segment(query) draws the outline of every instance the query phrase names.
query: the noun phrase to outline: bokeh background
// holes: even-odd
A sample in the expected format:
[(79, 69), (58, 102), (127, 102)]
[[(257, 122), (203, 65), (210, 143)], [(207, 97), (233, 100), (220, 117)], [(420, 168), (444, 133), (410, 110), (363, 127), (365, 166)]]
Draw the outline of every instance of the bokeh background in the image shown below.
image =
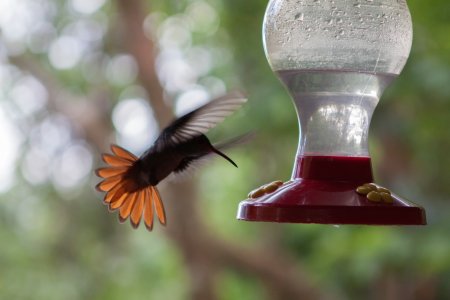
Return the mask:
[[(298, 132), (296, 116), (288, 95), (269, 68), (264, 56), (261, 39), (261, 25), (267, 0), (114, 0), (0, 0), (0, 299), (384, 299), (450, 299), (450, 222), (449, 213), (450, 175), (450, 2), (446, 0), (408, 1), (414, 23), (414, 40), (411, 56), (402, 74), (384, 94), (375, 113), (371, 129), (371, 150), (375, 175), (379, 183), (426, 207), (429, 225), (422, 227), (386, 227), (248, 223), (235, 220), (237, 205), (253, 188), (276, 179), (289, 180), (295, 152)], [(257, 129), (257, 136), (249, 143), (228, 153), (240, 166), (237, 170), (222, 159), (214, 159), (186, 180), (162, 185), (161, 192), (165, 202), (169, 222), (167, 227), (157, 226), (151, 234), (143, 228), (134, 231), (129, 224), (118, 224), (116, 215), (108, 213), (94, 187), (98, 180), (92, 170), (101, 165), (100, 153), (108, 150), (109, 143), (115, 142), (138, 154), (143, 152), (172, 117), (183, 113), (215, 96), (236, 88), (246, 90), (251, 100), (243, 109), (209, 134), (213, 141)]]

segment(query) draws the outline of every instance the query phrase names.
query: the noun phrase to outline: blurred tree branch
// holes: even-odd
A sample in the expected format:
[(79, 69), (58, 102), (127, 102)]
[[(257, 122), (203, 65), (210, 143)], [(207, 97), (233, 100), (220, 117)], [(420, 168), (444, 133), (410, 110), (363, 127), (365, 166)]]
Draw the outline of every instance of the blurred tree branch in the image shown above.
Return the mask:
[(143, 30), (143, 25), (145, 17), (144, 12), (146, 9), (142, 1), (135, 1), (117, 0), (119, 11), (121, 17), (120, 21), (123, 22), (123, 39), (128, 48), (129, 52), (134, 56), (138, 64), (139, 80), (148, 93), (150, 102), (155, 113), (157, 121), (161, 128), (165, 127), (173, 119), (174, 115), (171, 108), (164, 100), (164, 91), (157, 76), (155, 64), (156, 50), (156, 45), (147, 38)]
[[(30, 56), (26, 55), (9, 57), (9, 61), (23, 71), (29, 73), (42, 83), (46, 89), (48, 96), (47, 108), (49, 112), (62, 114), (69, 119), (71, 125), (78, 129), (89, 144), (97, 149), (97, 152), (102, 152), (108, 150), (111, 141), (113, 130), (109, 117), (111, 109), (110, 97), (108, 89), (96, 87), (86, 96), (77, 95), (71, 92), (58, 81), (53, 73)], [(105, 214), (98, 217), (99, 224), (104, 237), (111, 237), (114, 242), (114, 232), (111, 232), (111, 225), (113, 222), (109, 216)], [(75, 202), (70, 202), (69, 206), (74, 206)], [(71, 208), (66, 211), (72, 211)]]
[(111, 124), (108, 118), (110, 109), (109, 92), (105, 89), (97, 88), (92, 90), (88, 96), (83, 97), (70, 92), (57, 80), (53, 74), (31, 57), (26, 55), (9, 57), (9, 61), (24, 71), (29, 73), (41, 82), (46, 88), (48, 95), (48, 102), (47, 106), (49, 111), (61, 113), (70, 119), (72, 124), (77, 126), (83, 133), (88, 142), (99, 150), (102, 151), (106, 149), (109, 143), (109, 138), (112, 131)]

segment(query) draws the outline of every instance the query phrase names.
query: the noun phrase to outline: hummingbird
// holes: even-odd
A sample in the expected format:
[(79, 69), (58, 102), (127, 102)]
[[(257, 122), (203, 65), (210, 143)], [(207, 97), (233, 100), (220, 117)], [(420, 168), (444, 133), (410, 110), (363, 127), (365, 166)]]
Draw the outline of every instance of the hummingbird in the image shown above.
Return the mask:
[(239, 137), (213, 146), (205, 134), (210, 130), (242, 106), (248, 100), (241, 92), (233, 92), (217, 98), (198, 108), (176, 119), (162, 131), (151, 147), (139, 157), (115, 144), (111, 145), (112, 154), (102, 153), (102, 160), (109, 166), (100, 168), (95, 171), (96, 175), (104, 179), (96, 187), (97, 191), (105, 192), (104, 204), (108, 205), (110, 211), (118, 211), (119, 222), (124, 223), (129, 217), (132, 228), (138, 228), (142, 217), (146, 228), (151, 231), (153, 227), (154, 211), (161, 225), (166, 225), (166, 216), (163, 203), (159, 192), (156, 186), (169, 175), (182, 173), (197, 161), (209, 155), (216, 154), (222, 157), (236, 167), (236, 163), (220, 150), (235, 144)]

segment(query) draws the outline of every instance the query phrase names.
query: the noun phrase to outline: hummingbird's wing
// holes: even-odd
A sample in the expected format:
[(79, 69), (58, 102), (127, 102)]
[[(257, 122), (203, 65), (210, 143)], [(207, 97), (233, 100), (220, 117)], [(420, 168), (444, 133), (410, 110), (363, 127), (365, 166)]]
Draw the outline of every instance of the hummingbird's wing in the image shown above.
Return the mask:
[(243, 134), (234, 137), (224, 141), (217, 143), (213, 145), (216, 149), (223, 150), (224, 150), (235, 147), (240, 145), (245, 144), (253, 140), (256, 135), (256, 131), (250, 131)]
[(172, 122), (169, 126), (164, 129), (161, 134), (155, 142), (156, 149), (163, 149), (168, 145), (176, 145), (197, 136), (204, 134), (238, 109), (248, 100), (241, 92), (233, 92), (221, 97), (217, 98)]
[(103, 161), (108, 164), (108, 167), (100, 168), (96, 170), (96, 175), (104, 179), (95, 187), (102, 192), (106, 192), (104, 202), (108, 207), (110, 211), (119, 210), (119, 222), (124, 222), (129, 218), (134, 229), (138, 227), (143, 216), (145, 227), (150, 231), (153, 229), (153, 208), (155, 208), (157, 217), (162, 225), (165, 225), (166, 219), (163, 205), (158, 190), (152, 186), (136, 189), (133, 180), (127, 177), (126, 174), (129, 169), (138, 159), (135, 155), (116, 145), (111, 145), (112, 154), (102, 154)]
[(178, 174), (182, 173), (191, 166), (194, 162), (198, 163), (201, 160), (206, 160), (206, 157), (208, 156), (191, 156), (183, 159), (179, 164), (173, 171), (173, 173)]

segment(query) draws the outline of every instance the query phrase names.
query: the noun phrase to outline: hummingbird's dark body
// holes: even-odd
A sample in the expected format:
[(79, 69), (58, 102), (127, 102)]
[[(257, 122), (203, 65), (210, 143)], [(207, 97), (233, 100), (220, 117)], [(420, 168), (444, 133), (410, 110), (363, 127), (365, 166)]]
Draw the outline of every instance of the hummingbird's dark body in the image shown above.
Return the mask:
[(183, 171), (194, 161), (214, 152), (222, 156), (236, 166), (234, 162), (214, 147), (206, 136), (202, 134), (180, 144), (164, 146), (161, 150), (155, 145), (153, 146), (142, 155), (130, 169), (125, 176), (133, 177), (139, 189), (140, 188), (150, 185), (155, 186), (161, 181), (173, 172), (177, 173)]
[(107, 192), (104, 202), (109, 204), (110, 210), (120, 209), (119, 219), (124, 222), (130, 215), (130, 220), (133, 227), (137, 227), (143, 214), (146, 227), (151, 231), (153, 224), (153, 210), (152, 202), (154, 202), (157, 215), (161, 223), (165, 225), (165, 212), (156, 185), (172, 173), (180, 173), (190, 166), (193, 162), (210, 154), (215, 153), (223, 157), (237, 167), (233, 161), (218, 149), (227, 146), (232, 143), (225, 143), (217, 147), (213, 146), (204, 134), (243, 104), (247, 100), (240, 93), (234, 93), (214, 100), (199, 108), (177, 119), (165, 128), (152, 146), (138, 158), (126, 150), (115, 145), (111, 148), (114, 155), (108, 154), (103, 154), (103, 159), (111, 167), (98, 169), (96, 174), (106, 179), (97, 185), (97, 189)]

